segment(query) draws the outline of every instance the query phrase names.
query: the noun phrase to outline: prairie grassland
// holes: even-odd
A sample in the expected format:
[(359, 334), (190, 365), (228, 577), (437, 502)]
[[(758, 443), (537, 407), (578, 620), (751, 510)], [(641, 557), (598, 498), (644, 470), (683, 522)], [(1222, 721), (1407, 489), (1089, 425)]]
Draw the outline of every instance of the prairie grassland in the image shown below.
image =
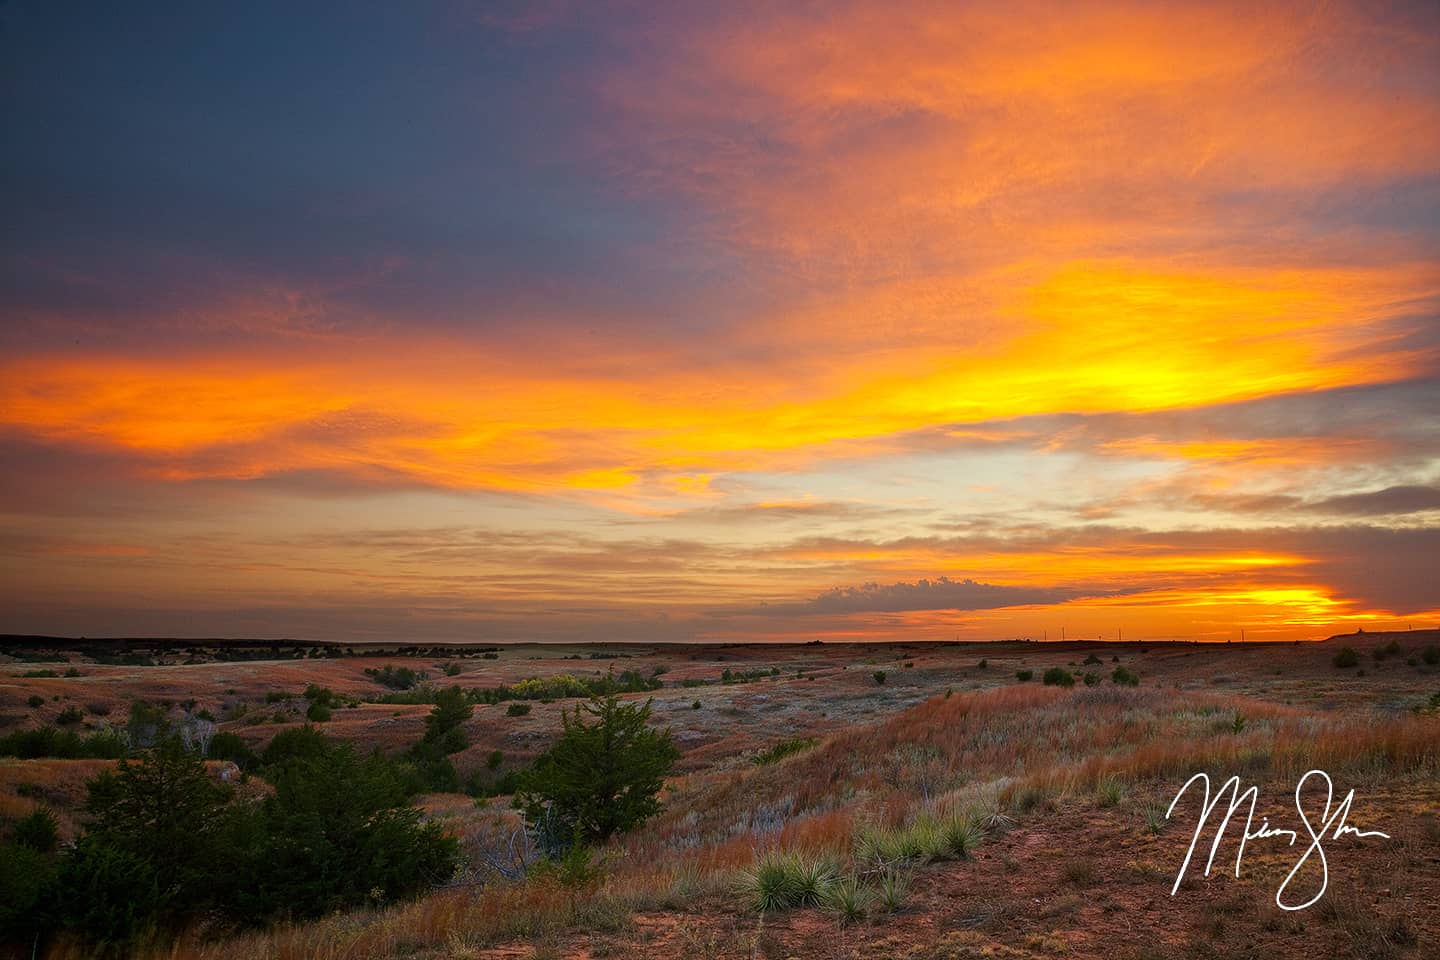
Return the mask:
[[(149, 954), (158, 958), (631, 957), (1055, 957), (1186, 958), (1245, 956), (1425, 957), (1440, 949), (1440, 719), (1423, 707), (1440, 685), (1440, 671), (1393, 657), (1365, 660), (1366, 674), (1334, 668), (1335, 641), (1317, 645), (1236, 648), (1036, 645), (689, 649), (641, 652), (624, 666), (669, 669), (655, 698), (656, 721), (673, 729), (685, 754), (658, 817), (603, 850), (598, 867), (578, 883), (532, 867), (507, 802), (435, 794), (421, 805), (463, 840), (470, 863), (457, 884), (420, 900), (338, 915), (313, 923), (227, 937), (197, 929)], [(1326, 899), (1301, 915), (1279, 910), (1273, 895), (1299, 853), (1282, 844), (1252, 841), (1237, 880), (1233, 832), (1208, 879), (1194, 869), (1173, 898), (1169, 892), (1194, 828), (1195, 805), (1168, 821), (1164, 810), (1189, 775), (1204, 770), (1219, 782), (1233, 774), (1260, 786), (1259, 816), (1296, 828), (1295, 780), (1314, 767), (1328, 771), (1341, 793), (1356, 788), (1353, 822), (1392, 834), (1391, 841), (1335, 840)], [(483, 706), (470, 725), (472, 750), (533, 756), (558, 726), (559, 701), (517, 719)], [(1141, 684), (1062, 687), (1017, 682), (1015, 670), (1069, 666), (1087, 656), (1139, 672)], [(490, 683), (576, 668), (575, 663), (514, 658), (472, 669)], [(105, 761), (0, 761), (0, 819), (26, 813), (12, 787), (25, 764), (101, 764)], [(764, 682), (683, 686), (679, 680), (774, 664), (782, 673)], [(365, 662), (321, 661), (291, 681), (351, 683)], [(61, 944), (52, 957), (80, 957), (80, 948)], [(869, 677), (878, 663), (889, 675), (883, 688)]]

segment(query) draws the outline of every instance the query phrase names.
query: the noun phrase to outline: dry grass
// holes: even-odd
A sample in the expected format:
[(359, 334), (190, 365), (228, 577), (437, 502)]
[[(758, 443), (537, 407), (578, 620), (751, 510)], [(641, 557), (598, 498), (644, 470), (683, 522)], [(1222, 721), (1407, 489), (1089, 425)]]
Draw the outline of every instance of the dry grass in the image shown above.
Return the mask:
[[(681, 773), (668, 784), (663, 815), (607, 850), (603, 881), (581, 893), (545, 880), (508, 881), (484, 866), (485, 852), (504, 848), (516, 825), (502, 799), (481, 810), (464, 797), (428, 797), (423, 807), (459, 837), (471, 857), (470, 885), (438, 892), (420, 901), (217, 941), (196, 930), (156, 959), (465, 957), (576, 954), (628, 956), (832, 956), (806, 947), (836, 937), (858, 956), (878, 955), (899, 935), (893, 955), (927, 955), (881, 907), (883, 882), (896, 885), (891, 910), (965, 928), (934, 940), (935, 955), (1078, 953), (1057, 927), (1084, 929), (1101, 922), (1091, 896), (1118, 881), (1146, 890), (1167, 887), (1174, 831), (1145, 832), (1142, 812), (1197, 770), (1281, 784), (1318, 765), (1353, 787), (1433, 781), (1440, 772), (1440, 717), (1373, 711), (1317, 648), (1276, 649), (1292, 667), (1280, 681), (1250, 649), (1227, 655), (1223, 693), (1211, 681), (1221, 651), (1117, 648), (1143, 685), (1063, 689), (1012, 681), (1016, 666), (1040, 670), (1079, 656), (1015, 645), (989, 651), (990, 669), (973, 672), (974, 651), (908, 652), (915, 669), (892, 669), (884, 689), (867, 679), (876, 665), (889, 668), (895, 653), (870, 664), (865, 648), (767, 651), (763, 663), (787, 663), (783, 677), (747, 686), (667, 688), (656, 696), (656, 717), (674, 728), (685, 752)], [(856, 879), (855, 896), (762, 922), (735, 901), (733, 882), (766, 854), (833, 860), (837, 874)], [(342, 692), (364, 686), (363, 667), (406, 659), (287, 662), (276, 673), (255, 662), (189, 668), (201, 685), (235, 684), (241, 698), (316, 681)], [(25, 814), (36, 802), (15, 789), (28, 781), (65, 816), (103, 761), (0, 761), (0, 819)], [(543, 747), (561, 705), (538, 704), (531, 718), (504, 718), (502, 708), (479, 708), (461, 770), (494, 748), (520, 763)], [(1337, 899), (1325, 924), (1341, 950), (1405, 958), (1409, 942), (1426, 935), (1385, 916), (1366, 927), (1359, 911)], [(416, 738), (426, 707), (376, 706), (338, 712), (331, 733), (390, 748)], [(1440, 826), (1417, 818), (1385, 862), (1385, 882), (1411, 898), (1432, 890), (1418, 876), (1440, 849)], [(1197, 936), (1208, 928), (1233, 945), (1261, 934), (1295, 938), (1291, 929), (1266, 930), (1268, 913), (1233, 901), (1205, 901), (1190, 914)], [(505, 661), (466, 662), (459, 682), (482, 686), (579, 668), (574, 661), (507, 656)], [(1068, 817), (1073, 826), (1113, 822), (1114, 849), (1069, 854), (1066, 837), (1049, 837), (1043, 866), (1026, 842)], [(674, 662), (668, 679), (718, 675), (722, 665), (740, 667), (732, 651), (695, 650)], [(1371, 698), (1414, 699), (1436, 678), (1387, 660), (1393, 683), (1368, 688)], [(1004, 888), (1034, 883), (1039, 872), (1056, 892), (1045, 899), (1046, 928), (1027, 926), (1030, 906), (1004, 894)], [(789, 737), (815, 737), (815, 747), (768, 766), (749, 762), (758, 747)], [(233, 726), (258, 743), (280, 726)], [(106, 679), (111, 668), (95, 668), (92, 687), (144, 681)], [(658, 653), (622, 663), (639, 670), (665, 662)], [(954, 837), (958, 823), (986, 839), (980, 846)], [(818, 680), (794, 680), (797, 665)]]

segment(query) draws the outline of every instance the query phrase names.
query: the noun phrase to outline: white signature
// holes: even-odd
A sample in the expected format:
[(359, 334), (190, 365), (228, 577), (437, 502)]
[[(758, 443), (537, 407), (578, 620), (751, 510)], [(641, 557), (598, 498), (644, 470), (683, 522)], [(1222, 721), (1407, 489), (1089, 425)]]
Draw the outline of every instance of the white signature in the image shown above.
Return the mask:
[[(1316, 769), (1306, 773), (1296, 785), (1295, 804), (1311, 843), (1278, 888), (1275, 899), (1281, 909), (1295, 911), (1311, 906), (1322, 897), (1328, 886), (1328, 863), (1322, 843), (1326, 839), (1339, 839), (1347, 834), (1360, 838), (1369, 837), (1390, 838), (1385, 832), (1361, 830), (1346, 824), (1354, 798), (1354, 789), (1350, 790), (1338, 804), (1334, 804), (1334, 788), (1330, 776), (1324, 771)], [(1204, 803), (1191, 843), (1171, 891), (1172, 896), (1178, 891), (1210, 815), (1229, 791), (1230, 801), (1224, 817), (1217, 828), (1206, 865), (1205, 876), (1209, 876), (1225, 830), (1236, 811), (1249, 801), (1244, 830), (1235, 859), (1235, 876), (1239, 876), (1246, 843), (1250, 840), (1287, 836), (1289, 845), (1293, 846), (1299, 838), (1297, 831), (1271, 827), (1267, 818), (1262, 817), (1260, 826), (1252, 830), (1258, 793), (1257, 785), (1241, 792), (1239, 776), (1232, 776), (1211, 799), (1211, 780), (1203, 771), (1191, 777), (1176, 795), (1166, 813), (1168, 820), (1185, 793), (1198, 781), (1204, 785)], [(1305, 902), (1293, 905), (1286, 902), (1285, 893), (1301, 869), (1312, 855), (1318, 855), (1322, 873), (1322, 881), (1317, 892)], [(1325, 800), (1317, 831), (1307, 814), (1301, 796), (1304, 786), (1313, 777), (1322, 778), (1325, 786)]]

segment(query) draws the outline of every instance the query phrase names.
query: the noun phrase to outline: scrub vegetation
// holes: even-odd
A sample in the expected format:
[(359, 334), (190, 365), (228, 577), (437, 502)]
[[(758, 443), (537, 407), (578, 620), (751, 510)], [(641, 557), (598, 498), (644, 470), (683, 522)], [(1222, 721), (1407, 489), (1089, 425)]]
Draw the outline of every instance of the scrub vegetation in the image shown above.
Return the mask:
[[(1298, 645), (1039, 644), (678, 648), (527, 647), (285, 658), (264, 664), (212, 655), (176, 674), (166, 651), (144, 650), (144, 667), (99, 663), (66, 651), (83, 676), (30, 677), (0, 661), (0, 710), (25, 717), (0, 737), (0, 925), (17, 956), (198, 958), (587, 957), (1034, 957), (1112, 954), (1121, 959), (1226, 956), (1422, 957), (1440, 940), (1435, 913), (1414, 905), (1439, 902), (1440, 778), (1440, 673), (1423, 655), (1440, 638), (1421, 632)], [(1256, 784), (1272, 824), (1291, 817), (1295, 780), (1317, 767), (1357, 793), (1352, 820), (1396, 839), (1334, 844), (1331, 890), (1300, 926), (1272, 900), (1293, 858), (1284, 846), (1253, 841), (1242, 875), (1193, 876), (1168, 896), (1193, 828), (1193, 809), (1178, 824), (1165, 813), (1179, 786), (1197, 770)], [(425, 702), (386, 703), (385, 668), (443, 678), (416, 680)], [(595, 653), (628, 657), (626, 672), (574, 669)], [(1339, 648), (1354, 648), (1368, 675), (1334, 670)], [(52, 720), (70, 702), (101, 706), (62, 728)], [(315, 703), (333, 711), (324, 724), (304, 719)], [(876, 684), (877, 663), (904, 665)]]

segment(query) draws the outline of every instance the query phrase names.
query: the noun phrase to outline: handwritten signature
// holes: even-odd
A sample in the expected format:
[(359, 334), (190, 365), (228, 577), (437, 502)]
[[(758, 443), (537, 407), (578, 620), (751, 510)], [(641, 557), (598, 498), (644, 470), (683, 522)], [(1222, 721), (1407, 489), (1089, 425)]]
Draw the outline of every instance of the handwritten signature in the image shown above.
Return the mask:
[[(1274, 898), (1281, 909), (1292, 911), (1305, 909), (1318, 901), (1328, 888), (1328, 862), (1323, 844), (1326, 839), (1338, 840), (1347, 834), (1360, 838), (1373, 837), (1390, 838), (1388, 834), (1375, 830), (1361, 830), (1347, 824), (1354, 798), (1353, 788), (1336, 805), (1332, 780), (1325, 771), (1313, 769), (1300, 778), (1295, 788), (1295, 806), (1311, 842), (1279, 887)], [(1196, 782), (1203, 784), (1204, 794), (1203, 807), (1190, 845), (1171, 891), (1172, 897), (1177, 892), (1187, 871), (1208, 821), (1228, 792), (1230, 796), (1228, 807), (1214, 834), (1204, 875), (1209, 876), (1226, 829), (1235, 813), (1248, 802), (1244, 831), (1235, 858), (1235, 876), (1239, 876), (1246, 843), (1251, 840), (1286, 837), (1291, 847), (1300, 839), (1298, 831), (1272, 827), (1264, 816), (1258, 828), (1253, 828), (1258, 791), (1257, 785), (1241, 791), (1239, 776), (1232, 776), (1212, 797), (1210, 776), (1202, 772), (1191, 777), (1177, 793), (1165, 816), (1169, 819), (1182, 798)], [(1300, 871), (1313, 855), (1318, 856), (1323, 879), (1317, 892), (1302, 904), (1287, 903), (1285, 894)], [(1307, 782), (1317, 777), (1324, 782), (1324, 805), (1320, 812), (1318, 831), (1308, 815), (1301, 796)]]

